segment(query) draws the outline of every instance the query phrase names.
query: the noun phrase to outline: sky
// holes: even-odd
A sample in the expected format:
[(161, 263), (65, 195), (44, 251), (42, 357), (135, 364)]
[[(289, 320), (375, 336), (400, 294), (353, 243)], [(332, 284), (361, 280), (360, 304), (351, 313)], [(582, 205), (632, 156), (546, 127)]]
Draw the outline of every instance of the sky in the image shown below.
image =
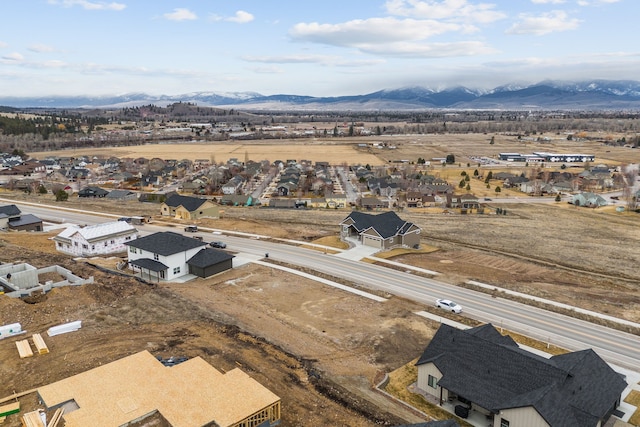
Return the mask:
[(639, 0), (272, 0), (0, 0), (0, 96), (37, 97), (60, 95), (96, 96), (146, 92), (151, 95), (178, 95), (194, 92), (284, 94), (316, 96), (362, 95), (380, 90), (418, 86), (435, 89), (463, 86), (475, 89), (489, 89), (503, 85), (524, 85), (549, 80), (640, 80), (640, 49), (635, 31), (640, 8)]

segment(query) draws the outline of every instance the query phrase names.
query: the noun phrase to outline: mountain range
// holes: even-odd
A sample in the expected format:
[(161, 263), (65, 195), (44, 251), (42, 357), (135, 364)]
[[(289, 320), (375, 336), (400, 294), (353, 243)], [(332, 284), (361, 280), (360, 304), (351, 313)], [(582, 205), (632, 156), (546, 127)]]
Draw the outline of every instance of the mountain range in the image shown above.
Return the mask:
[(163, 95), (156, 96), (143, 93), (130, 93), (121, 95), (101, 96), (8, 97), (0, 95), (0, 105), (18, 108), (119, 108), (153, 104), (159, 106), (165, 106), (177, 102), (189, 102), (204, 106), (249, 110), (308, 111), (404, 111), (431, 109), (524, 110), (640, 110), (640, 82), (624, 80), (593, 80), (578, 82), (546, 81), (530, 85), (507, 85), (488, 90), (480, 90), (458, 87), (436, 90), (417, 86), (390, 90), (384, 90), (362, 95), (331, 97), (318, 97), (283, 94), (265, 96), (254, 92), (197, 92), (171, 96)]

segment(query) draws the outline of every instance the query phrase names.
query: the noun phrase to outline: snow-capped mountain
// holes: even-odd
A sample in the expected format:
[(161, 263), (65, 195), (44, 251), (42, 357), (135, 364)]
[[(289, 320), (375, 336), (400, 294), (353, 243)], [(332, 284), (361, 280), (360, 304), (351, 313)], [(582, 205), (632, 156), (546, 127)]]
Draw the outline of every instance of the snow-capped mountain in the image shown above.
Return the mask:
[(533, 85), (511, 84), (500, 86), (490, 90), (480, 90), (463, 87), (455, 87), (437, 90), (418, 86), (383, 90), (363, 95), (330, 97), (316, 97), (291, 94), (263, 95), (253, 92), (221, 92), (211, 91), (195, 92), (178, 95), (152, 95), (140, 93), (100, 96), (5, 97), (0, 96), (0, 105), (22, 108), (31, 107), (54, 108), (106, 108), (147, 105), (151, 104), (163, 106), (177, 102), (191, 102), (203, 106), (231, 107), (252, 110), (350, 110), (354, 111), (389, 110), (458, 109), (480, 109), (607, 110), (640, 110), (640, 81), (626, 81), (592, 80), (579, 82), (544, 81)]

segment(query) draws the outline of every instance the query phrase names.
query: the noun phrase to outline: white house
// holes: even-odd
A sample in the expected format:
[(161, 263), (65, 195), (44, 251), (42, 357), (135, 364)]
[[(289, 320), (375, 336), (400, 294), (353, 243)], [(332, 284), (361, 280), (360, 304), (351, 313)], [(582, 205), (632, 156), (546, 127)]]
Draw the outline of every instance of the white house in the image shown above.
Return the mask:
[(200, 240), (172, 232), (159, 232), (125, 243), (129, 247), (128, 254), (129, 267), (135, 272), (139, 272), (142, 277), (146, 276), (151, 279), (169, 281), (189, 273), (189, 261), (202, 250), (206, 248), (207, 244)]
[(74, 226), (69, 227), (53, 238), (57, 251), (74, 256), (94, 256), (124, 252), (128, 249), (124, 244), (138, 238), (138, 230), (127, 222), (123, 221), (114, 221), (106, 223), (82, 227)]

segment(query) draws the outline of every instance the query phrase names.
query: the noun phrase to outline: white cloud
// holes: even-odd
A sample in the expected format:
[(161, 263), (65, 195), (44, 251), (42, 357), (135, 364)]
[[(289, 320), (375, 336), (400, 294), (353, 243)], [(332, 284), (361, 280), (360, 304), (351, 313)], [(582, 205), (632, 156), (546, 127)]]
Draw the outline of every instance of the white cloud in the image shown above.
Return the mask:
[(254, 16), (252, 14), (242, 10), (238, 10), (233, 17), (230, 17), (226, 19), (227, 21), (232, 22), (239, 23), (241, 24), (250, 22), (254, 20)]
[(82, 0), (48, 0), (48, 3), (54, 5), (60, 5), (66, 7), (79, 6), (87, 10), (109, 10), (120, 11), (125, 9), (126, 5), (122, 3), (118, 3), (114, 2), (109, 3), (100, 1), (98, 2), (94, 1)]
[(561, 4), (566, 2), (566, 0), (530, 0), (535, 4)]
[(377, 59), (373, 60), (369, 59), (362, 60), (349, 58), (347, 59), (339, 56), (317, 55), (286, 55), (282, 56), (248, 56), (241, 58), (248, 62), (258, 62), (270, 64), (316, 64), (328, 66), (349, 67), (359, 67), (377, 65), (386, 61)]
[(307, 41), (345, 47), (356, 47), (364, 45), (389, 43), (410, 40), (417, 41), (448, 32), (464, 30), (464, 26), (453, 23), (443, 23), (431, 20), (420, 20), (408, 19), (402, 20), (390, 18), (374, 18), (363, 20), (355, 20), (337, 24), (301, 23), (295, 25), (289, 33), (294, 40), (301, 41)]
[(21, 62), (24, 60), (24, 56), (21, 54), (17, 52), (13, 52), (8, 54), (1, 57), (4, 63), (16, 63)]
[(450, 22), (442, 22), (434, 20), (399, 19), (391, 17), (349, 21), (337, 24), (301, 23), (295, 25), (289, 32), (290, 37), (296, 41), (303, 41), (342, 47), (354, 48), (366, 53), (378, 55), (412, 57), (439, 57), (466, 56), (491, 53), (496, 52), (482, 42), (476, 41), (460, 41), (448, 43), (426, 43), (427, 39), (450, 32), (465, 33), (473, 32), (477, 29), (472, 25)]
[(28, 47), (28, 50), (38, 53), (53, 52), (54, 48), (50, 46), (43, 44), (35, 44)]
[(581, 21), (577, 19), (569, 19), (566, 12), (557, 10), (535, 16), (530, 14), (521, 14), (519, 17), (520, 21), (516, 23), (505, 32), (508, 34), (513, 34), (520, 35), (524, 34), (543, 35), (551, 33), (576, 29)]
[(10, 46), (7, 43), (0, 41), (0, 48), (4, 48)]
[(388, 13), (394, 15), (407, 17), (467, 22), (488, 23), (505, 18), (507, 14), (494, 10), (496, 5), (487, 3), (471, 4), (466, 0), (445, 0), (441, 1), (435, 0), (387, 0), (385, 7)]
[(242, 10), (238, 10), (233, 16), (229, 16), (227, 17), (214, 14), (211, 14), (209, 18), (212, 21), (221, 21), (232, 22), (242, 24), (250, 22), (254, 20), (254, 16), (250, 13)]
[(435, 58), (452, 57), (471, 56), (496, 53), (497, 51), (481, 42), (475, 41), (465, 41), (461, 42), (441, 43), (419, 43), (403, 42), (380, 45), (374, 44), (367, 46), (361, 48), (364, 52), (386, 56), (422, 58)]
[(612, 4), (617, 3), (622, 0), (594, 0), (590, 1), (584, 0), (578, 0), (577, 3), (580, 6), (586, 7), (589, 6), (597, 6), (603, 4)]
[(165, 19), (174, 21), (195, 20), (197, 19), (197, 15), (189, 10), (185, 8), (176, 8), (170, 13), (165, 13), (163, 16)]

